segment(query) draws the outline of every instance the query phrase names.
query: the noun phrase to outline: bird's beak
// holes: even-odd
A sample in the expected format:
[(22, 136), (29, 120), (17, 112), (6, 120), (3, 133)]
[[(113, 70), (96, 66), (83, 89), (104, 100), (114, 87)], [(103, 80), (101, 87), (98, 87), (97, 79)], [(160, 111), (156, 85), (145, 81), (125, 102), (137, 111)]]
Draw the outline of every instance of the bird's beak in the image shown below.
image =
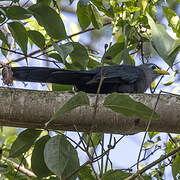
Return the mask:
[(167, 71), (162, 69), (156, 68), (155, 70), (158, 74), (163, 75), (169, 75), (169, 71), (168, 73)]

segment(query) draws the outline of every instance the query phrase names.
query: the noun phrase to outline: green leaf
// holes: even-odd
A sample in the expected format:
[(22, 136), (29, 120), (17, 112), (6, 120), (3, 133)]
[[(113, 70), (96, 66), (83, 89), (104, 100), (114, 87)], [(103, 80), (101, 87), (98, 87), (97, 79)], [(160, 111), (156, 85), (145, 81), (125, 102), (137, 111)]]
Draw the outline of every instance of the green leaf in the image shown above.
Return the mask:
[(31, 167), (34, 173), (40, 178), (48, 176), (52, 174), (52, 173), (47, 167), (44, 160), (44, 150), (46, 142), (50, 139), (50, 136), (47, 135), (42, 137), (35, 143), (34, 149), (32, 153), (31, 162)]
[(145, 149), (149, 149), (153, 147), (162, 141), (160, 141), (160, 140), (156, 142), (154, 142), (150, 140), (148, 141), (146, 141), (143, 145), (143, 146)]
[(7, 49), (7, 50), (2, 49), (1, 50), (2, 54), (6, 57), (7, 57), (8, 51), (7, 51), (9, 48), (6, 44), (7, 43), (2, 42), (2, 43), (1, 47)]
[(84, 166), (86, 167), (81, 168), (79, 172), (78, 171), (78, 176), (79, 180), (96, 180), (96, 179), (93, 175), (93, 173), (90, 167), (88, 166)]
[(178, 73), (178, 70), (176, 70), (172, 73), (171, 77), (172, 78), (168, 81), (164, 83), (163, 84), (163, 85), (168, 86), (174, 83), (176, 74)]
[(180, 155), (178, 154), (177, 154), (174, 161), (173, 160), (172, 168), (172, 172), (174, 179), (179, 179), (180, 175)]
[(17, 136), (15, 135), (11, 136), (10, 136), (7, 138), (6, 139), (4, 142), (4, 143), (6, 146), (6, 147), (10, 148), (15, 140), (16, 140)]
[(5, 11), (1, 8), (0, 9), (0, 23), (3, 23), (6, 19), (6, 15)]
[(68, 55), (74, 50), (73, 44), (72, 43), (68, 43), (59, 45), (51, 40), (51, 42), (54, 48), (58, 53), (61, 57), (65, 65), (65, 60)]
[(103, 174), (102, 180), (115, 180), (115, 179), (119, 180), (123, 180), (129, 176), (133, 174), (129, 173), (119, 170), (120, 171), (110, 170), (106, 172)]
[(52, 90), (55, 91), (72, 91), (73, 90), (73, 86), (69, 85), (62, 85), (53, 83), (52, 86)]
[[(127, 95), (123, 95), (116, 93), (112, 93), (111, 95), (107, 96), (104, 102), (104, 106), (111, 109), (112, 111), (123, 114), (123, 115), (128, 117), (131, 116), (138, 117), (147, 120), (149, 120), (153, 112), (153, 110), (143, 104), (139, 102), (137, 102), (132, 99)], [(158, 115), (155, 111), (152, 119), (158, 119)]]
[(149, 57), (159, 56), (158, 52), (156, 51), (152, 45), (152, 44), (150, 41), (148, 42), (143, 43), (143, 47), (144, 57), (150, 58)]
[(168, 21), (168, 27), (169, 25), (172, 29), (174, 33), (175, 32), (178, 38), (179, 36), (180, 38), (180, 19), (178, 15), (171, 9), (165, 6), (162, 6), (164, 15), (165, 15)]
[(97, 61), (90, 57), (88, 63), (87, 67), (89, 68), (87, 69), (92, 69), (98, 67), (98, 66), (102, 66), (101, 63), (97, 62)]
[(74, 109), (80, 106), (89, 106), (90, 102), (89, 104), (89, 99), (86, 93), (82, 92), (80, 92), (75, 95), (62, 106), (51, 118), (46, 124), (46, 125), (53, 120), (63, 114), (67, 112), (69, 112)]
[(63, 51), (64, 60), (65, 58), (66, 60), (66, 58), (69, 54), (73, 52), (74, 49), (73, 44), (74, 43), (68, 42), (70, 43), (61, 44), (60, 46)]
[(160, 133), (158, 132), (148, 132), (149, 138), (151, 139), (156, 135)]
[(8, 8), (6, 14), (7, 12), (7, 17), (10, 19), (12, 19), (15, 20), (13, 19), (20, 20), (26, 19), (32, 16), (32, 14), (27, 10), (19, 6), (12, 6)]
[(70, 54), (70, 56), (72, 60), (72, 64), (78, 68), (76, 69), (80, 69), (82, 70), (86, 69), (89, 59), (87, 50), (86, 49), (84, 46), (77, 42), (72, 42), (72, 44), (74, 48), (74, 49)]
[(33, 144), (34, 142), (39, 136), (41, 132), (40, 130), (29, 129), (25, 129), (27, 130), (22, 131), (18, 136), (14, 143), (12, 145), (9, 156), (14, 158), (17, 157), (23, 153), (27, 152)]
[(125, 10), (127, 10), (131, 13), (138, 11), (142, 10), (141, 9), (140, 7), (130, 6), (125, 8), (127, 9)]
[(27, 33), (25, 28), (21, 23), (17, 22), (10, 22), (12, 23), (8, 23), (8, 27), (11, 32), (11, 33), (14, 38), (16, 42), (21, 48), (24, 54), (27, 54), (27, 48), (28, 38)]
[(148, 12), (151, 17), (156, 17), (157, 11), (157, 6), (153, 3), (154, 4), (149, 4), (151, 5), (147, 8), (149, 8), (149, 12)]
[(51, 42), (54, 48), (58, 53), (63, 61), (64, 65), (65, 63), (65, 62), (64, 59), (65, 61), (63, 51), (61, 47), (56, 43), (52, 40), (51, 41)]
[(114, 45), (110, 47), (104, 55), (103, 58), (105, 63), (110, 64), (114, 64), (119, 65), (122, 61), (123, 60), (122, 57), (124, 45), (123, 43), (115, 43)]
[(38, 21), (39, 25), (44, 27), (46, 31), (49, 36), (55, 39), (62, 40), (66, 38), (66, 33), (64, 25), (62, 20), (57, 12), (53, 9), (48, 6), (46, 6), (42, 4), (34, 4), (36, 5), (32, 5), (29, 9), (33, 14), (37, 21)]
[(60, 61), (58, 62), (64, 63), (61, 57), (58, 53), (52, 53), (48, 54), (48, 57), (50, 57), (54, 59)]
[(143, 14), (144, 14), (148, 4), (149, 3), (145, 0), (141, 0), (140, 2)]
[[(99, 144), (102, 140), (103, 136), (101, 134), (97, 133), (92, 133), (91, 136), (91, 140), (89, 144), (90, 147), (95, 147), (99, 145)], [(87, 143), (88, 143), (89, 135), (87, 133), (83, 133), (83, 138), (86, 142)]]
[(123, 28), (123, 35), (124, 47), (122, 53), (123, 51), (122, 59), (123, 57), (123, 63), (129, 65), (133, 65), (135, 64), (133, 59), (130, 57), (128, 47), (127, 49), (128, 43), (128, 41), (129, 35), (132, 30), (131, 26), (130, 26), (127, 24), (125, 24)]
[(132, 56), (129, 55), (129, 49), (128, 51), (127, 46), (124, 46), (123, 53), (123, 64), (131, 65), (135, 65), (134, 58), (133, 60)]
[(178, 54), (180, 50), (180, 46), (176, 48), (177, 49), (172, 48), (173, 52), (167, 57), (167, 61), (175, 62), (173, 61), (176, 59), (177, 55)]
[(28, 33), (27, 34), (32, 41), (40, 48), (43, 49), (45, 45), (45, 39), (43, 35), (39, 32), (34, 30), (30, 30), (26, 32)]
[(78, 19), (78, 21), (82, 29), (84, 30), (89, 26), (91, 22), (91, 18), (90, 13), (89, 5), (80, 5), (80, 2), (78, 2), (77, 7), (77, 11), (76, 11)]
[(175, 42), (175, 40), (166, 32), (165, 27), (161, 24), (156, 24), (152, 18), (147, 14), (148, 22), (151, 28), (152, 32), (152, 37), (153, 45), (158, 53), (166, 62), (171, 68), (173, 64), (175, 59), (168, 59), (168, 57), (171, 51), (172, 51), (172, 47), (174, 46)]
[(37, 3), (39, 3), (49, 6), (51, 2), (51, 0), (37, 0)]
[(95, 5), (90, 5), (91, 15), (91, 19), (92, 23), (95, 28), (99, 29), (103, 27), (103, 23), (100, 15), (98, 11), (94, 6)]
[(71, 63), (73, 62), (65, 62), (65, 65), (67, 69), (79, 69), (73, 64)]
[(180, 39), (177, 40), (176, 39), (173, 45), (171, 50), (168, 55), (169, 55), (168, 58), (172, 58), (173, 56), (173, 54), (177, 54), (179, 52), (180, 48)]
[[(46, 143), (44, 151), (44, 156), (45, 162), (48, 168), (57, 175), (60, 176), (61, 176), (62, 179), (71, 173), (78, 168), (79, 168), (79, 159), (77, 153), (75, 149), (71, 144), (65, 137), (64, 135), (58, 135), (53, 137)], [(77, 176), (77, 173), (69, 178), (69, 180), (75, 180)]]
[(174, 144), (170, 141), (169, 140), (166, 144), (166, 153), (168, 153), (174, 149), (175, 148)]
[(0, 39), (9, 47), (8, 41), (6, 37), (2, 31), (0, 29)]
[(111, 7), (110, 1), (106, 1), (102, 0), (104, 1), (100, 0), (91, 0), (92, 3), (97, 7), (99, 11), (103, 12), (108, 16), (112, 18), (114, 18), (114, 10), (112, 5)]

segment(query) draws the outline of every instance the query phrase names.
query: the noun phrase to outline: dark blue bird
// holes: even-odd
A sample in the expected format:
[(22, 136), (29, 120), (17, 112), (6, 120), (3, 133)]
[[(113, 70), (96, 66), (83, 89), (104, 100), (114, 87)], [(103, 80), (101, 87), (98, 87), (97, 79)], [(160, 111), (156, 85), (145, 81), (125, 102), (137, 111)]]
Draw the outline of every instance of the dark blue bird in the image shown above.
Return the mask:
[(104, 79), (99, 93), (110, 93), (114, 92), (125, 93), (144, 93), (151, 84), (158, 76), (163, 75), (170, 74), (166, 71), (160, 69), (157, 65), (153, 64), (144, 64), (139, 66), (122, 65), (116, 66), (110, 66), (98, 67), (94, 69), (90, 70), (83, 70), (79, 71), (67, 69), (61, 69), (42, 67), (12, 67), (11, 69), (13, 73), (13, 80), (32, 82), (42, 82), (62, 84), (69, 85), (74, 85), (79, 91), (83, 91), (89, 93), (97, 93), (97, 91), (102, 74)]

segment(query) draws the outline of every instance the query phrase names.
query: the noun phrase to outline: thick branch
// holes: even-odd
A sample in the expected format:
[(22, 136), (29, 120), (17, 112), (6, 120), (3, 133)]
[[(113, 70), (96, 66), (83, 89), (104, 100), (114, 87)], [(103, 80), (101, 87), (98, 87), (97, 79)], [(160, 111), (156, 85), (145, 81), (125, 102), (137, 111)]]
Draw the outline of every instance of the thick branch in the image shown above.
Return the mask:
[[(71, 93), (40, 91), (24, 90), (8, 88), (0, 88), (0, 99), (1, 103), (0, 110), (0, 125), (3, 126), (26, 127), (27, 128), (44, 128), (44, 125), (57, 110), (59, 108), (68, 100), (74, 95)], [(125, 117), (121, 114), (115, 113), (108, 109), (102, 106), (102, 104), (106, 95), (100, 95), (99, 101), (99, 105), (97, 109), (96, 116), (96, 122), (93, 121), (93, 107), (79, 107), (68, 113), (66, 113), (50, 123), (47, 128), (50, 129), (68, 130), (89, 131), (91, 128), (92, 122), (96, 123), (93, 127), (92, 131), (101, 132), (111, 133), (130, 134), (145, 131), (148, 121), (134, 117)], [(179, 133), (180, 125), (180, 96), (167, 95), (161, 95), (157, 107), (157, 112), (160, 116), (160, 120), (153, 120), (150, 126), (150, 131), (167, 132)], [(136, 100), (141, 102), (153, 108), (156, 102), (158, 95), (146, 94), (133, 94), (129, 95)], [(91, 105), (93, 105), (95, 101), (96, 95), (89, 94)]]

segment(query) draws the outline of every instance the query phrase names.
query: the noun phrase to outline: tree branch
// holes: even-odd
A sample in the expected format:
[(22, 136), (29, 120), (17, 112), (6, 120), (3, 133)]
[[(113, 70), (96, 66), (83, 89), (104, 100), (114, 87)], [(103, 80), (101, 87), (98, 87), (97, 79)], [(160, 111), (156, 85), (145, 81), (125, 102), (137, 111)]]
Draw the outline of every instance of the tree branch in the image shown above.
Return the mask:
[[(73, 93), (61, 92), (38, 91), (30, 90), (25, 90), (9, 88), (0, 88), (0, 100), (1, 104), (0, 109), (0, 125), (3, 126), (24, 127), (27, 128), (44, 128), (45, 124), (59, 108), (73, 96)], [(96, 95), (88, 94), (91, 103), (91, 107), (83, 106), (75, 109), (70, 112), (66, 113), (53, 121), (49, 124), (47, 128), (55, 130), (84, 131), (86, 132), (91, 130), (92, 123), (96, 123), (93, 127), (92, 131), (97, 132), (115, 133), (126, 134), (131, 134), (140, 132), (145, 131), (148, 121), (134, 117), (126, 117), (120, 114), (113, 112), (102, 105), (104, 100), (107, 95), (99, 95), (99, 105), (97, 109), (96, 120), (97, 121), (93, 122), (93, 104), (95, 103)], [(169, 94), (162, 94), (159, 99), (156, 112), (160, 115), (160, 120), (153, 120), (148, 131), (179, 133), (180, 125), (180, 97)], [(152, 94), (131, 94), (130, 97), (152, 108), (156, 102), (158, 95)]]
[(4, 156), (3, 159), (9, 161), (16, 170), (26, 175), (31, 178), (36, 178), (37, 176), (31, 171), (27, 169), (22, 166), (21, 166), (18, 164), (10, 160), (5, 158)]

